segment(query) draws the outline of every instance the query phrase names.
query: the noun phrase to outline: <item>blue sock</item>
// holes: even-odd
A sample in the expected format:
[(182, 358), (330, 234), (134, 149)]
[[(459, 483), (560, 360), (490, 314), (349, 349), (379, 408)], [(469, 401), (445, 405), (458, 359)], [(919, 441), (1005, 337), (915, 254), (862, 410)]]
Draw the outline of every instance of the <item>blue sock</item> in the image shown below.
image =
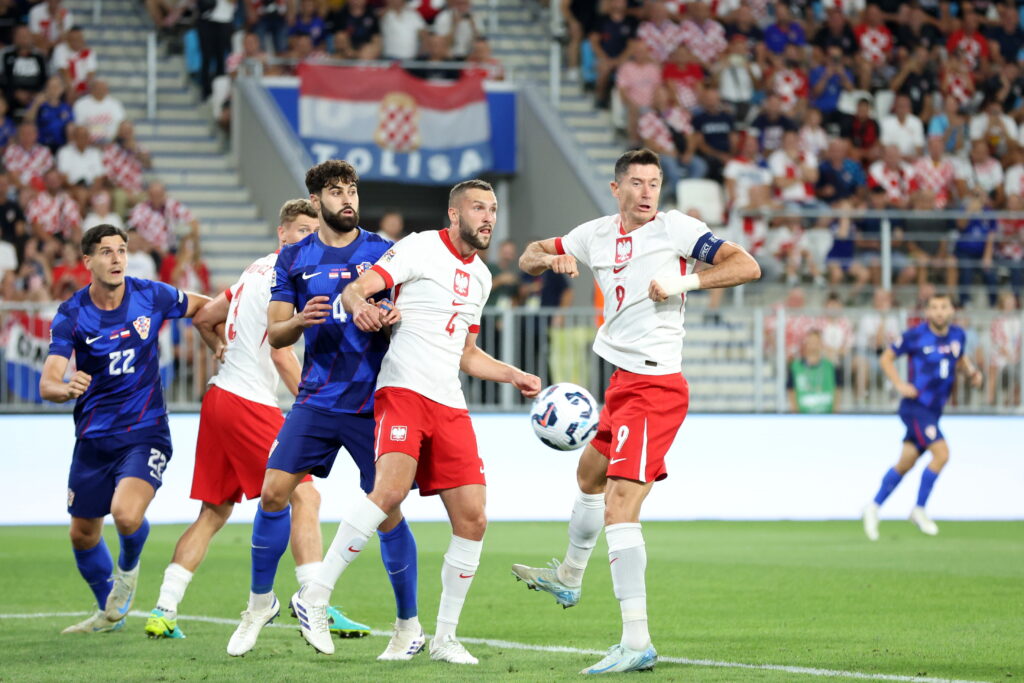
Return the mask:
[(73, 549), (76, 562), (79, 572), (94, 594), (100, 610), (105, 608), (107, 598), (112, 588), (113, 560), (105, 541), (101, 536), (99, 543), (92, 548), (85, 550)]
[(251, 592), (257, 594), (265, 594), (272, 591), (278, 564), (287, 547), (291, 529), (290, 506), (286, 506), (283, 510), (276, 512), (266, 512), (259, 504), (253, 526), (251, 549)]
[(148, 520), (144, 518), (139, 528), (131, 534), (126, 536), (119, 534), (120, 544), (120, 551), (118, 561), (119, 568), (124, 571), (129, 571), (135, 568), (138, 564), (141, 554), (143, 548), (149, 533), (149, 525)]
[(406, 520), (404, 518), (396, 527), (387, 533), (379, 532), (382, 559), (392, 585), (396, 600), (398, 619), (409, 619), (418, 616), (417, 601), (417, 583), (418, 575), (416, 547), (415, 540)]
[(894, 468), (890, 468), (884, 476), (879, 490), (874, 499), (875, 504), (881, 505), (888, 497), (900, 482), (903, 476), (897, 472)]
[(922, 474), (917, 500), (917, 505), (921, 507), (925, 506), (930, 495), (934, 484), (940, 473), (935, 472), (928, 468), (925, 468)]

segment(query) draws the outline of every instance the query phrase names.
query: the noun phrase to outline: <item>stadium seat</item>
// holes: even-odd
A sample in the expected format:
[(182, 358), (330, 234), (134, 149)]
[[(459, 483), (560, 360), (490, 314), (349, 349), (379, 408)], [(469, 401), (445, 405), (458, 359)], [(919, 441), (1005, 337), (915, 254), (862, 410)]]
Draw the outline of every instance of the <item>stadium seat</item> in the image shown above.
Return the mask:
[(895, 94), (890, 90), (880, 90), (875, 93), (874, 106), (874, 112), (875, 120), (881, 122), (884, 118), (892, 113), (892, 109), (895, 99)]
[(725, 217), (725, 205), (722, 187), (716, 181), (705, 179), (682, 179), (676, 186), (677, 209), (684, 213), (694, 210), (698, 211), (701, 219), (711, 227), (724, 225)]

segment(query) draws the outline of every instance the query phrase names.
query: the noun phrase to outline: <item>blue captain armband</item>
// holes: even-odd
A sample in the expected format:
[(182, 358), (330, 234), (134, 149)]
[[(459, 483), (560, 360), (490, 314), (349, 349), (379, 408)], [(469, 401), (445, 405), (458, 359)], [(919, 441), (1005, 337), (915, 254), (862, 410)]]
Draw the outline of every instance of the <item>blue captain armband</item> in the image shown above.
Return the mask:
[(713, 264), (717, 252), (726, 241), (716, 237), (710, 231), (703, 234), (697, 241), (692, 251), (693, 258), (708, 264)]

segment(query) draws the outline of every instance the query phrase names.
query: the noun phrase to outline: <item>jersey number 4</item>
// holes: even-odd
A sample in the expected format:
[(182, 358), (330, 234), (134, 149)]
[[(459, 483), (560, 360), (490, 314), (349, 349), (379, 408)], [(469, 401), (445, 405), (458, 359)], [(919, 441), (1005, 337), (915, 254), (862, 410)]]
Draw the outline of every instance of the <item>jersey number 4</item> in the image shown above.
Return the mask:
[(135, 357), (135, 349), (129, 348), (124, 350), (114, 351), (109, 353), (109, 375), (118, 375), (135, 373), (135, 369), (133, 365)]

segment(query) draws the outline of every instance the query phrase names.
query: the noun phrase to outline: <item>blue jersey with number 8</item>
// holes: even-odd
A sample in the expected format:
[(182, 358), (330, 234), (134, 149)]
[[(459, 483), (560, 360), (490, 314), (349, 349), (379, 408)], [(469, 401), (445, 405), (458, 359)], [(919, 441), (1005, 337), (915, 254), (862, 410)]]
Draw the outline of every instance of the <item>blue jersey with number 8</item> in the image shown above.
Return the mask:
[(163, 283), (126, 277), (124, 295), (121, 304), (115, 310), (105, 311), (96, 307), (89, 294), (89, 286), (79, 290), (60, 306), (51, 324), (49, 354), (69, 358), (74, 351), (76, 368), (92, 376), (90, 386), (76, 401), (74, 415), (77, 438), (94, 438), (118, 434), (159, 424), (166, 420), (166, 410), (159, 370), (158, 334), (165, 319), (184, 317), (188, 307), (188, 298), (182, 291)]
[(326, 296), (332, 312), (323, 323), (311, 326), (304, 331), (305, 352), (301, 379), (295, 405), (305, 405), (336, 412), (351, 413), (372, 413), (374, 392), (381, 363), (388, 347), (388, 338), (385, 332), (363, 333), (351, 322), (342, 305), (341, 291), (375, 263), (392, 245), (391, 241), (358, 228), (359, 234), (351, 244), (342, 248), (327, 246), (315, 232), (296, 244), (283, 247), (277, 259), (270, 300), (290, 303), (300, 312), (312, 297)]
[(955, 372), (957, 363), (964, 353), (966, 342), (966, 334), (962, 328), (951, 325), (945, 335), (941, 337), (934, 333), (926, 322), (908, 330), (891, 347), (897, 356), (905, 354), (908, 356), (908, 380), (918, 391), (918, 397), (914, 399), (902, 399), (901, 408), (905, 404), (916, 403), (937, 413), (941, 413), (950, 395), (955, 379)]

